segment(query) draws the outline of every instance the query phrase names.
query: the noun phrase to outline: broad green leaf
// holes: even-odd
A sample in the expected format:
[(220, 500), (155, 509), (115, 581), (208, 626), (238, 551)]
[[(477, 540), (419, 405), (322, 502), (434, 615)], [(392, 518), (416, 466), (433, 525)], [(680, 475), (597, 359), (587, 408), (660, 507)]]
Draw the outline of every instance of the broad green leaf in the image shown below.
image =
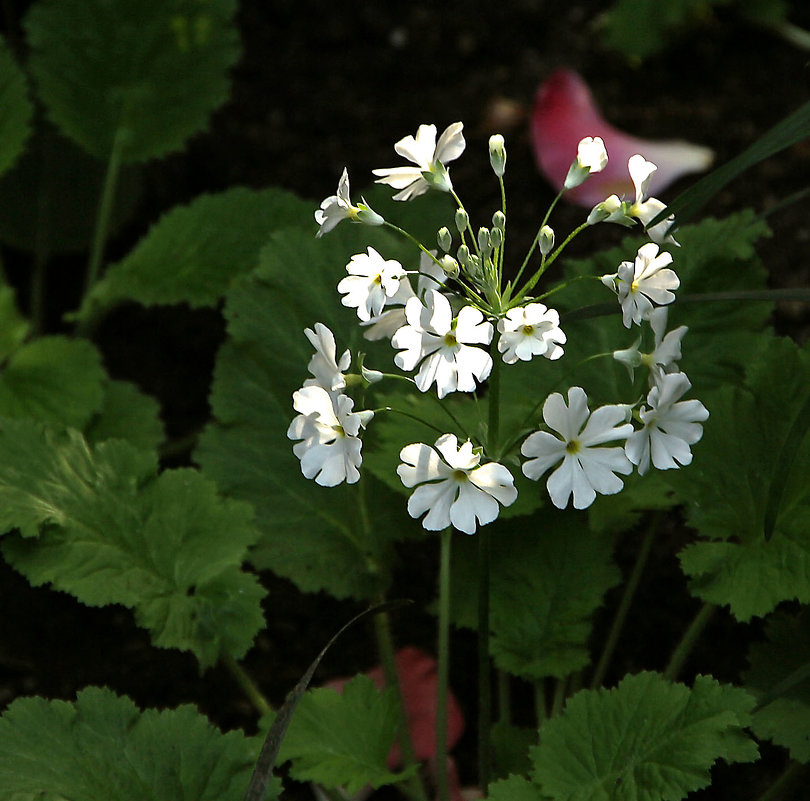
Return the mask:
[(16, 301), (16, 293), (12, 288), (0, 284), (0, 319), (3, 323), (0, 327), (0, 364), (4, 363), (22, 344), (30, 331), (30, 325), (28, 321), (19, 311)]
[(668, 479), (683, 496), (693, 499), (688, 511), (688, 522), (699, 531), (702, 538), (679, 554), (683, 570), (690, 578), (690, 590), (704, 600), (728, 606), (740, 621), (767, 614), (784, 600), (810, 601), (810, 487), (806, 481), (810, 471), (810, 437), (806, 436), (810, 398), (810, 353), (785, 339), (771, 338), (752, 361), (744, 388), (723, 390), (706, 401), (711, 413), (702, 442), (695, 446), (695, 460), (688, 469), (672, 472)]
[(348, 682), (340, 693), (331, 688), (310, 690), (301, 698), (288, 728), (279, 753), (279, 761), (292, 760), (290, 771), (293, 778), (303, 781), (312, 781), (330, 788), (344, 787), (350, 796), (369, 784), (374, 788), (397, 782), (413, 774), (416, 768), (397, 774), (389, 772), (386, 761), (396, 736), (399, 718), (393, 690), (378, 690), (369, 677), (360, 675)]
[(0, 716), (0, 800), (31, 801), (45, 797), (79, 799), (83, 801), (178, 801), (241, 801), (256, 752), (256, 743), (239, 732), (221, 733), (190, 704), (171, 710), (139, 710), (129, 698), (116, 696), (110, 689), (90, 687), (79, 692), (75, 702), (51, 701), (36, 697), (18, 699)]
[(758, 737), (771, 740), (778, 745), (788, 748), (793, 759), (803, 763), (810, 763), (810, 611), (805, 607), (796, 616), (778, 612), (769, 620), (766, 632), (768, 641), (753, 644), (749, 656), (750, 668), (744, 676), (745, 686), (758, 697), (759, 704), (754, 713), (752, 729)]
[(39, 96), (57, 127), (91, 154), (105, 161), (116, 148), (123, 162), (146, 161), (179, 149), (191, 135), (204, 129), (212, 112), (227, 99), (229, 90), (228, 72), (241, 52), (232, 19), (236, 0), (101, 0), (42, 0), (33, 6), (23, 22), (31, 50), (30, 68), (36, 82)]
[(106, 377), (98, 350), (89, 341), (58, 336), (48, 336), (36, 339), (16, 350), (0, 374), (0, 415), (17, 418), (24, 417), (50, 424), (59, 424), (82, 429), (102, 406)]
[[(587, 665), (590, 660), (588, 645), (594, 611), (601, 605), (605, 592), (619, 581), (620, 575), (611, 558), (611, 541), (604, 535), (591, 532), (581, 515), (544, 510), (527, 523), (525, 518), (494, 522), (491, 539), (490, 570), (490, 594), (491, 652), (498, 668), (534, 680), (550, 676), (560, 678)], [(477, 571), (478, 543), (476, 538), (459, 538), (454, 543), (452, 583), (453, 618), (457, 623), (474, 629), (477, 625)]]
[[(10, 170), (0, 178), (0, 240), (15, 248), (36, 254), (42, 260), (54, 253), (89, 249), (93, 234), (105, 175), (105, 165), (89, 155), (72, 141), (60, 135), (49, 126), (34, 132), (25, 152)], [(108, 235), (112, 236), (131, 218), (142, 195), (141, 170), (139, 164), (123, 168), (118, 177), (113, 207), (108, 227)]]
[(109, 440), (92, 449), (76, 431), (54, 432), (30, 422), (5, 420), (0, 427), (0, 531), (19, 530), (21, 536), (4, 536), (2, 549), (8, 561), (36, 586), (47, 583), (91, 606), (119, 603), (134, 609), (137, 623), (150, 630), (154, 645), (193, 651), (203, 666), (212, 665), (223, 651), (237, 657), (245, 653), (263, 622), (259, 605), (263, 592), (255, 578), (240, 570), (247, 549), (256, 539), (249, 506), (218, 497), (212, 484), (194, 470), (180, 469), (157, 474), (156, 457), (119, 440)]
[(490, 801), (548, 801), (548, 797), (543, 794), (537, 785), (518, 775), (512, 775), (507, 778), (490, 784), (486, 798)]
[(630, 60), (641, 61), (665, 49), (672, 41), (675, 35), (682, 32), (699, 20), (701, 15), (705, 14), (708, 6), (728, 4), (730, 0), (667, 0), (663, 3), (658, 0), (617, 0), (606, 16), (604, 34), (608, 46)]
[(699, 180), (674, 199), (672, 203), (648, 224), (653, 225), (674, 213), (678, 224), (691, 219), (716, 195), (729, 183), (752, 166), (810, 136), (810, 100), (775, 125), (740, 154)]
[(534, 767), (532, 777), (543, 793), (556, 801), (676, 801), (710, 783), (709, 769), (720, 758), (730, 763), (754, 761), (758, 755), (757, 747), (742, 730), (749, 724), (754, 698), (741, 689), (719, 683), (710, 677), (698, 676), (692, 690), (682, 684), (672, 684), (658, 674), (646, 672), (624, 678), (616, 688), (581, 692), (569, 699), (562, 715), (543, 724), (540, 731), (540, 744), (532, 752)]
[(111, 267), (95, 286), (79, 313), (81, 319), (122, 300), (132, 300), (145, 305), (187, 303), (193, 307), (216, 305), (235, 280), (257, 266), (259, 252), (274, 230), (287, 227), (302, 227), (310, 234), (314, 229), (311, 205), (289, 193), (276, 189), (254, 190), (236, 187), (219, 194), (201, 196), (189, 205), (175, 208), (164, 215), (124, 259)]
[(159, 416), (160, 410), (158, 403), (151, 397), (140, 392), (135, 385), (128, 382), (109, 380), (104, 384), (104, 396), (101, 410), (91, 420), (84, 433), (89, 442), (96, 444), (109, 439), (123, 439), (139, 448), (147, 450), (155, 449), (163, 442), (164, 436), (163, 426)]
[(278, 233), (262, 252), (260, 267), (229, 293), (225, 310), (230, 338), (218, 354), (211, 403), (217, 422), (204, 431), (196, 457), (205, 472), (213, 478), (224, 492), (253, 504), (262, 537), (252, 554), (252, 562), (293, 580), (304, 591), (326, 590), (337, 597), (372, 598), (386, 582), (391, 542), (413, 528), (401, 498), (393, 497), (367, 470), (358, 485), (323, 488), (303, 477), (286, 432), (293, 415), (292, 394), (308, 376), (307, 365), (313, 352), (303, 330), (320, 321), (333, 328), (339, 355), (352, 342), (359, 342), (361, 332), (353, 312), (341, 306), (335, 288), (352, 254), (365, 250), (368, 234), (381, 253), (396, 255), (399, 243), (384, 232), (365, 227), (345, 225), (318, 240), (311, 233), (292, 230)]
[(28, 88), (26, 78), (16, 62), (4, 39), (0, 39), (0, 174), (5, 173), (22, 153), (30, 132), (30, 125), (33, 114), (33, 106), (28, 97)]

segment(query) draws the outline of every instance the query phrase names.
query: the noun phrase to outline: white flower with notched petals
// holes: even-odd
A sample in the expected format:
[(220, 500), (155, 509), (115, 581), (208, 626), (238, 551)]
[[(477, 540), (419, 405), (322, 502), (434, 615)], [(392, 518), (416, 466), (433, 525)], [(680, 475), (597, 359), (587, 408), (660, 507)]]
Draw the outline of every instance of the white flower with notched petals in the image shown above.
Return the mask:
[(380, 178), (375, 182), (389, 185), (401, 191), (394, 195), (394, 200), (406, 201), (425, 193), (432, 186), (442, 191), (451, 191), (452, 185), (445, 164), (458, 158), (463, 152), (466, 144), (462, 132), (464, 123), (456, 122), (447, 127), (436, 142), (437, 129), (435, 125), (420, 125), (415, 136), (406, 136), (395, 144), (395, 151), (417, 166), (376, 169), (372, 172)]
[(608, 157), (603, 140), (599, 137), (584, 137), (578, 144), (577, 157), (570, 167), (564, 182), (564, 188), (568, 190), (579, 186), (592, 174), (600, 172), (605, 168), (608, 162)]
[(453, 319), (449, 300), (436, 290), (426, 290), (424, 306), (418, 297), (410, 298), (405, 308), (407, 323), (394, 334), (392, 345), (401, 352), (393, 359), (399, 368), (409, 372), (421, 362), (420, 369), (413, 379), (420, 391), (426, 392), (435, 381), (439, 399), (453, 391), (473, 392), (476, 388), (476, 381), (481, 382), (488, 377), (492, 367), (492, 359), (488, 353), (475, 345), (488, 345), (493, 335), (493, 325), (485, 321), (481, 312), (470, 306), (462, 308), (457, 318)]
[(564, 354), (561, 345), (566, 342), (566, 336), (559, 326), (559, 313), (539, 303), (535, 303), (511, 309), (498, 322), (497, 328), (501, 335), (498, 341), (498, 349), (503, 355), (504, 363), (513, 364), (519, 360), (528, 361), (534, 356), (541, 355), (551, 360), (556, 360)]
[(499, 503), (505, 506), (512, 504), (517, 496), (511, 473), (503, 466), (494, 462), (480, 465), (480, 455), (474, 452), (469, 440), (459, 448), (456, 435), (444, 434), (435, 442), (435, 448), (421, 443), (410, 444), (400, 451), (401, 463), (397, 469), (401, 481), (408, 488), (417, 487), (408, 501), (407, 511), (415, 519), (425, 515), (421, 523), (426, 530), (439, 531), (451, 525), (466, 534), (474, 534), (478, 525), (484, 525), (495, 520), (499, 513)]
[[(656, 198), (648, 197), (648, 189), (651, 178), (657, 170), (657, 166), (640, 155), (636, 154), (631, 157), (628, 162), (628, 168), (635, 190), (635, 200), (626, 210), (627, 215), (636, 218), (645, 226), (661, 212), (666, 208), (665, 204)], [(674, 222), (673, 214), (645, 231), (656, 244), (672, 244), (678, 246), (677, 242), (671, 235), (667, 235), (668, 230)]]
[(650, 242), (639, 248), (634, 262), (625, 261), (621, 263), (616, 274), (602, 276), (602, 282), (617, 293), (622, 309), (624, 327), (630, 328), (632, 323), (641, 324), (641, 320), (648, 319), (654, 308), (654, 304), (663, 305), (668, 304), (676, 299), (672, 291), (681, 285), (676, 273), (667, 266), (672, 263), (672, 256), (667, 252), (660, 252), (657, 244)]
[(322, 387), (312, 384), (293, 393), (293, 406), (300, 414), (293, 419), (286, 434), (292, 440), (299, 440), (293, 447), (294, 454), (300, 459), (302, 474), (322, 486), (335, 486), (343, 482), (354, 483), (360, 478), (359, 468), (362, 460), (361, 453), (362, 443), (358, 435), (364, 416), (353, 412), (353, 400), (346, 395), (331, 393)]
[(406, 276), (405, 270), (397, 260), (385, 260), (373, 247), (367, 247), (367, 253), (355, 254), (346, 266), (348, 275), (340, 281), (337, 287), (339, 293), (343, 294), (342, 305), (352, 308), (356, 308), (359, 319), (366, 322), (381, 314), (386, 302), (395, 297), (399, 291), (401, 282)]
[[(384, 339), (391, 339), (397, 330), (407, 324), (404, 306), (411, 297), (423, 297), (427, 289), (437, 289), (445, 284), (447, 277), (442, 268), (428, 253), (421, 252), (416, 293), (407, 277), (400, 281), (399, 288), (394, 296), (386, 299), (385, 309), (378, 315), (361, 324), (368, 327), (364, 334), (364, 338), (373, 341)], [(435, 251), (430, 252), (435, 256)]]
[(522, 465), (523, 474), (535, 481), (557, 463), (563, 461), (547, 480), (547, 488), (554, 506), (564, 509), (573, 493), (573, 506), (579, 510), (590, 506), (598, 494), (615, 494), (623, 488), (623, 482), (616, 474), (628, 475), (633, 469), (622, 447), (598, 447), (608, 442), (624, 439), (634, 431), (631, 425), (623, 422), (626, 418), (625, 410), (619, 406), (602, 406), (590, 414), (587, 404), (587, 395), (581, 387), (573, 387), (568, 390), (568, 406), (560, 393), (553, 393), (546, 399), (543, 409), (543, 419), (559, 436), (543, 431), (534, 432), (522, 444), (521, 453), (530, 459)]
[(672, 469), (692, 463), (692, 455), (690, 446), (701, 439), (703, 431), (701, 423), (708, 418), (709, 412), (699, 400), (678, 401), (692, 386), (685, 373), (662, 374), (658, 376), (657, 384), (648, 392), (647, 405), (640, 408), (639, 417), (644, 426), (629, 437), (625, 446), (625, 452), (632, 463), (638, 466), (639, 475), (647, 472), (651, 462), (657, 469)]
[(333, 333), (327, 326), (319, 322), (315, 324), (314, 329), (305, 329), (305, 334), (315, 349), (315, 353), (308, 364), (308, 369), (315, 378), (306, 380), (303, 386), (318, 385), (329, 391), (335, 391), (345, 388), (346, 382), (343, 372), (349, 368), (351, 361), (351, 355), (348, 349), (342, 354), (338, 362), (336, 355), (336, 345)]
[(339, 182), (336, 195), (330, 196), (323, 200), (313, 216), (320, 227), (315, 237), (321, 237), (336, 227), (342, 220), (346, 219), (371, 225), (384, 225), (384, 219), (370, 208), (365, 200), (356, 206), (351, 203), (349, 185), (349, 180), (347, 171), (345, 167)]

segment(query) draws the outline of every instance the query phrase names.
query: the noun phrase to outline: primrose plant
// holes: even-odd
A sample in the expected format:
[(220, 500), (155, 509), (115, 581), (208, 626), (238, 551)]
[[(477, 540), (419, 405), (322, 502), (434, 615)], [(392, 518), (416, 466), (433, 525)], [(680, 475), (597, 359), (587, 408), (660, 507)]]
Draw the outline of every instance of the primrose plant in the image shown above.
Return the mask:
[[(435, 392), (440, 402), (452, 393), (485, 394), (489, 405), (486, 437), (462, 426), (439, 433), (434, 443), (403, 443), (397, 473), (404, 486), (413, 490), (406, 510), (430, 532), (453, 528), (470, 535), (516, 501), (518, 493), (510, 467), (522, 455), (521, 473), (535, 482), (548, 475), (545, 486), (555, 507), (588, 508), (597, 496), (617, 494), (631, 470), (668, 469), (691, 463), (691, 446), (700, 439), (708, 411), (699, 400), (682, 400), (692, 385), (677, 366), (684, 326), (666, 334), (666, 306), (674, 301), (679, 282), (671, 253), (660, 246), (677, 244), (667, 233), (672, 217), (650, 228), (651, 241), (641, 246), (632, 260), (620, 262), (614, 274), (594, 276), (617, 296), (625, 327), (649, 328), (655, 339), (651, 352), (640, 352), (641, 336), (633, 348), (612, 354), (630, 368), (647, 367), (649, 391), (638, 399), (617, 398), (590, 411), (586, 389), (577, 385), (548, 395), (542, 403), (542, 427), (517, 439), (500, 437), (500, 370), (541, 357), (535, 369), (548, 372), (565, 363), (566, 336), (558, 312), (542, 301), (565, 286), (543, 291), (539, 280), (577, 233), (602, 221), (629, 225), (650, 222), (665, 206), (645, 189), (656, 166), (637, 154), (627, 164), (637, 195), (632, 202), (611, 195), (593, 209), (585, 222), (558, 244), (547, 213), (527, 255), (515, 273), (508, 273), (505, 259), (508, 220), (504, 184), (506, 152), (502, 135), (489, 139), (490, 164), (501, 187), (502, 206), (492, 214), (491, 227), (475, 228), (452, 183), (448, 164), (464, 152), (463, 124), (450, 124), (438, 139), (435, 125), (423, 125), (395, 145), (395, 151), (414, 165), (374, 170), (378, 182), (399, 190), (393, 200), (407, 202), (430, 191), (449, 192), (456, 204), (453, 233), (447, 226), (437, 229), (438, 251), (381, 217), (364, 200), (354, 206), (345, 170), (335, 195), (325, 198), (315, 216), (321, 237), (344, 220), (366, 225), (392, 227), (420, 248), (419, 269), (410, 270), (371, 247), (351, 257), (337, 286), (343, 306), (355, 309), (367, 339), (390, 339), (397, 374), (369, 368), (358, 354), (355, 373), (349, 373), (353, 355), (339, 352), (332, 332), (320, 321), (305, 332), (315, 351), (308, 366), (311, 376), (292, 397), (296, 415), (287, 432), (304, 475), (327, 487), (361, 480), (362, 438), (376, 414), (397, 414), (397, 408), (355, 410), (354, 388), (365, 398), (369, 388), (385, 380), (405, 380), (422, 393)], [(559, 197), (605, 167), (609, 156), (600, 137), (583, 138)]]

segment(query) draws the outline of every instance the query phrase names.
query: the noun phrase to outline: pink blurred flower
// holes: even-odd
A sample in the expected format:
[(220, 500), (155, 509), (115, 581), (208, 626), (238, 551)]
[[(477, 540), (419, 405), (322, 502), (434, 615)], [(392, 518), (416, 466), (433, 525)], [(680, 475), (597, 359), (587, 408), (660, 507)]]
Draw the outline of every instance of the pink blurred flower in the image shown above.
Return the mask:
[(628, 159), (637, 153), (657, 165), (658, 169), (651, 179), (648, 194), (656, 194), (683, 175), (705, 170), (713, 161), (713, 152), (708, 148), (683, 141), (653, 141), (643, 140), (618, 130), (604, 119), (587, 85), (576, 72), (566, 69), (558, 69), (542, 84), (536, 93), (531, 121), (531, 131), (537, 163), (542, 173), (556, 189), (561, 189), (577, 152), (578, 143), (585, 137), (602, 137), (609, 159), (606, 168), (564, 195), (571, 201), (589, 208), (613, 194), (630, 199), (634, 196), (635, 189), (628, 171)]

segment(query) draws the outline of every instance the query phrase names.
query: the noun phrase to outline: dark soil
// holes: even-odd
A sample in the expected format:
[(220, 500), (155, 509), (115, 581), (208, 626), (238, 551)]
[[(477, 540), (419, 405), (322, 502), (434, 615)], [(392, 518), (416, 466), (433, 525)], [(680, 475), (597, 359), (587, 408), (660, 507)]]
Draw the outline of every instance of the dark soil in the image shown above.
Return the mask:
[[(464, 121), (468, 150), (453, 167), (454, 184), (471, 210), (488, 220), (497, 200), (487, 161), (487, 139), (495, 131), (507, 137), (510, 230), (529, 240), (553, 195), (535, 168), (525, 118), (538, 84), (560, 65), (574, 68), (587, 79), (611, 123), (647, 138), (684, 138), (714, 147), (720, 164), (739, 152), (809, 97), (808, 56), (771, 34), (747, 26), (725, 8), (707, 17), (693, 33), (673, 40), (670, 49), (637, 68), (602, 46), (598, 19), (610, 4), (581, 0), (559, 3), (525, 0), (446, 2), (327, 3), (310, 0), (242, 0), (238, 17), (245, 53), (234, 73), (232, 100), (213, 117), (209, 132), (194, 138), (186, 151), (147, 168), (137, 215), (110, 246), (111, 255), (124, 253), (162, 212), (199, 194), (235, 185), (284, 187), (316, 202), (332, 193), (344, 165), (358, 190), (371, 181), (371, 168), (396, 164), (393, 143), (422, 123)], [(222, 728), (255, 727), (253, 711), (224, 669), (199, 675), (192, 656), (155, 649), (124, 608), (88, 609), (62, 593), (32, 588), (8, 567), (0, 566), (0, 705), (27, 693), (67, 699), (89, 683), (107, 685), (148, 707), (195, 703)], [(215, 353), (224, 333), (217, 313), (170, 309), (126, 308), (100, 329), (97, 339), (112, 375), (135, 381), (162, 402), (169, 435), (179, 438), (197, 430), (209, 416), (206, 398)], [(303, 597), (286, 582), (268, 575), (268, 625), (245, 663), (274, 704), (280, 701), (331, 634), (359, 608), (318, 595)], [(696, 611), (674, 557), (690, 534), (674, 519), (657, 549), (651, 569), (663, 571), (663, 584), (643, 584), (617, 671), (662, 667), (669, 649)], [(810, 144), (804, 142), (752, 169), (718, 195), (710, 211), (718, 216), (748, 205), (762, 211), (807, 184)], [(809, 286), (807, 205), (798, 204), (773, 215), (774, 238), (761, 249), (774, 286)], [(751, 634), (720, 613), (706, 638), (714, 647), (696, 653), (686, 673), (713, 672), (723, 680), (736, 680)], [(360, 627), (339, 644), (324, 664), (319, 679), (366, 668), (375, 660), (369, 631)], [(755, 798), (767, 785), (771, 768), (720, 770), (720, 786), (696, 799)], [(430, 599), (435, 559), (423, 549), (420, 555), (408, 554), (396, 593)], [(74, 306), (81, 277), (69, 260), (52, 276), (51, 326), (58, 329), (62, 313)], [(432, 649), (432, 619), (408, 610), (397, 615), (398, 639)], [(775, 319), (776, 329), (806, 339), (810, 319), (806, 306), (784, 304)], [(462, 638), (452, 680), (471, 712), (473, 676), (464, 667), (472, 644)], [(596, 230), (575, 252), (618, 241), (622, 230)], [(459, 748), (464, 781), (474, 781), (472, 737), (466, 737)], [(582, 220), (580, 209), (560, 208), (555, 227), (566, 231)], [(635, 535), (618, 552), (623, 565), (633, 563)], [(800, 6), (791, 19), (810, 29), (810, 7)], [(663, 608), (664, 620), (649, 620), (645, 607)], [(768, 751), (774, 772), (781, 770), (782, 754)]]

